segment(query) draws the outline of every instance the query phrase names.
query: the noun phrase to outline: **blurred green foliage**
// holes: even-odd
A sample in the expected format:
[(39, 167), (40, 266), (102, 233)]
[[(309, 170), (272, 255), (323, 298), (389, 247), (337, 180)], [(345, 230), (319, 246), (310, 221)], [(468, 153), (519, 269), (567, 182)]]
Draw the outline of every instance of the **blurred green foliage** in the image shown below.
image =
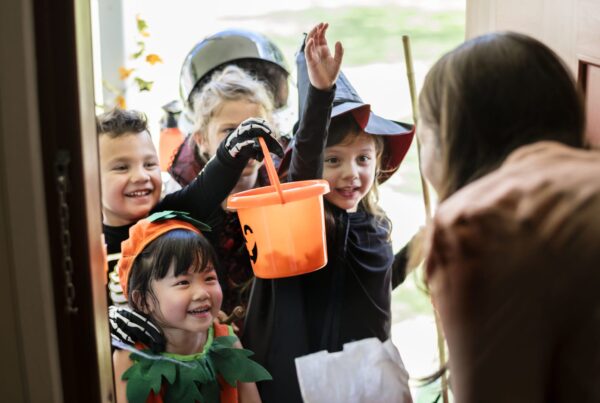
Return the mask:
[(330, 23), (328, 37), (332, 44), (338, 40), (343, 42), (346, 49), (353, 50), (346, 54), (344, 62), (348, 67), (376, 62), (387, 63), (403, 61), (403, 53), (401, 36), (408, 33), (411, 39), (414, 60), (434, 60), (463, 41), (465, 16), (463, 10), (445, 10), (441, 11), (388, 5), (382, 6), (326, 8), (314, 8), (271, 13), (250, 17), (235, 17), (230, 19), (237, 21), (251, 19), (257, 28), (262, 26), (271, 28), (261, 30), (279, 45), (285, 54), (294, 54), (301, 42), (297, 32), (303, 32), (321, 21)]

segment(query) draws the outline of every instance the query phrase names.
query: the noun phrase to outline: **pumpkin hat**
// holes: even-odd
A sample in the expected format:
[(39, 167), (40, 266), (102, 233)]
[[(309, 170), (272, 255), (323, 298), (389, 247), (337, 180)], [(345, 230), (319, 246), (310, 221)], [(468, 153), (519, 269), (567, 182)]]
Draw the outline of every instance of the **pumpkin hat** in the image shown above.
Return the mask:
[(136, 258), (146, 247), (150, 243), (162, 235), (172, 230), (181, 229), (192, 231), (201, 234), (201, 231), (210, 231), (210, 227), (205, 224), (190, 217), (189, 213), (176, 211), (161, 211), (153, 214), (146, 218), (139, 221), (129, 229), (129, 238), (121, 243), (121, 249), (122, 256), (118, 263), (118, 275), (125, 298), (128, 298), (128, 282), (130, 275), (131, 269)]

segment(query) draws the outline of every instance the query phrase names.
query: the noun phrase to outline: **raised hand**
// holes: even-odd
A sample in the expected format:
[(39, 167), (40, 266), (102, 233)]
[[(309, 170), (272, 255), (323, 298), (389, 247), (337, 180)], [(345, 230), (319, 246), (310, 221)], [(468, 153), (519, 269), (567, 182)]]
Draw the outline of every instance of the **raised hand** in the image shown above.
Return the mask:
[(256, 118), (249, 118), (244, 121), (231, 133), (223, 140), (219, 146), (219, 153), (228, 155), (231, 158), (237, 160), (247, 160), (251, 158), (261, 161), (263, 157), (258, 140), (259, 137), (263, 137), (270, 151), (280, 157), (283, 157), (283, 148), (273, 136), (273, 131), (264, 119)]
[(308, 75), (311, 83), (315, 88), (322, 90), (327, 90), (333, 87), (339, 74), (344, 51), (342, 45), (339, 41), (335, 43), (335, 52), (333, 57), (329, 49), (325, 35), (328, 27), (328, 23), (318, 23), (309, 33), (306, 38), (305, 53), (307, 64)]
[(166, 341), (160, 329), (154, 325), (150, 319), (145, 315), (126, 307), (109, 306), (109, 319), (111, 338), (125, 344), (133, 346), (138, 342), (148, 346), (153, 352), (164, 352)]

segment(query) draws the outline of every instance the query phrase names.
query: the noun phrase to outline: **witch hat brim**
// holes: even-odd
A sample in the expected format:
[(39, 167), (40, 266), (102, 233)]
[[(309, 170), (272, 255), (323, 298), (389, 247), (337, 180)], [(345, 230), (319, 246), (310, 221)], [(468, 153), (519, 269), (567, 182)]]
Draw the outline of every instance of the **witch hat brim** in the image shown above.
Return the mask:
[[(385, 182), (391, 175), (397, 171), (411, 144), (414, 136), (414, 125), (389, 120), (375, 114), (369, 104), (363, 102), (357, 92), (343, 72), (341, 72), (336, 82), (336, 88), (331, 115), (332, 120), (341, 115), (351, 113), (361, 129), (367, 134), (384, 136), (385, 143), (378, 180), (379, 184)], [(304, 35), (301, 45), (296, 57), (299, 104), (299, 120), (301, 120), (310, 84), (306, 64), (304, 49), (306, 35)], [(283, 166), (289, 157), (287, 154), (282, 163)]]

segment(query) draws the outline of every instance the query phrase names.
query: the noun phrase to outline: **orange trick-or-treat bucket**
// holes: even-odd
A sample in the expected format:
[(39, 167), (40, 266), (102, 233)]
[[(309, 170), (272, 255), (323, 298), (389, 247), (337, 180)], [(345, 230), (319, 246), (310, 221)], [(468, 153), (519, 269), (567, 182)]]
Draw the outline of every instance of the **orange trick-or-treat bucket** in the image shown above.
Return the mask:
[(237, 211), (255, 275), (261, 278), (279, 278), (293, 276), (318, 270), (327, 264), (323, 201), (323, 194), (329, 192), (329, 183), (324, 180), (313, 180), (299, 181), (280, 184), (271, 158), (264, 140), (258, 138), (263, 151), (266, 166), (271, 185), (233, 194), (228, 199), (227, 207)]

